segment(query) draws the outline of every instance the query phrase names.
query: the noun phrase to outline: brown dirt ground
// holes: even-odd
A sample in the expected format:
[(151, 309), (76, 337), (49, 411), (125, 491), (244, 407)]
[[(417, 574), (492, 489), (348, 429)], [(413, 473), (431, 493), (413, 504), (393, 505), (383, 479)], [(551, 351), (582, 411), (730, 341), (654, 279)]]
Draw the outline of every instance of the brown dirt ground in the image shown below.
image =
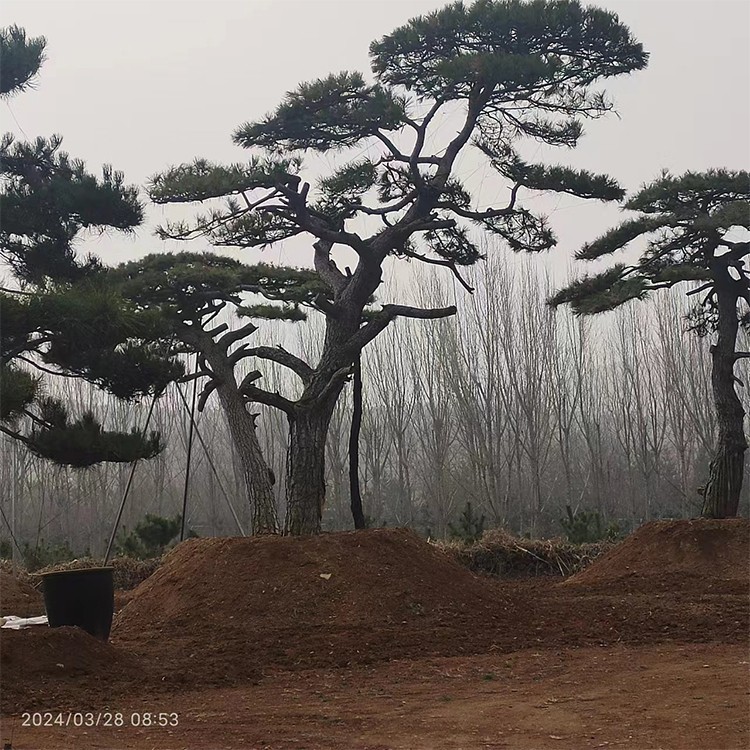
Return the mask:
[(0, 570), (0, 616), (14, 615), (20, 617), (30, 617), (43, 615), (45, 611), (42, 594), (24, 581), (4, 570)]
[[(591, 582), (559, 583), (553, 579), (499, 580), (474, 576), (407, 530), (379, 530), (302, 539), (192, 539), (170, 553), (159, 570), (142, 584), (116, 618), (111, 644), (101, 644), (74, 629), (56, 646), (53, 631), (0, 632), (2, 667), (2, 709), (15, 733), (13, 748), (233, 748), (465, 748), (628, 747), (737, 748), (748, 746), (747, 653), (749, 619), (747, 522), (672, 522), (653, 545), (649, 525), (619, 546), (640, 562), (639, 575), (608, 581), (617, 571), (616, 550), (590, 567)], [(180, 712), (180, 727), (160, 730), (129, 729), (115, 736), (102, 729), (19, 728), (18, 714), (25, 710), (87, 710), (104, 708)], [(81, 657), (62, 669), (55, 654), (75, 652)], [(705, 531), (714, 544), (686, 545)]]
[(567, 580), (565, 585), (594, 587), (598, 586), (639, 587), (649, 589), (671, 587), (678, 579), (682, 588), (695, 584), (700, 588), (722, 586), (722, 582), (746, 584), (750, 570), (750, 521), (737, 518), (722, 520), (699, 519), (684, 521), (654, 521), (643, 525), (621, 543), (590, 566)]
[[(167, 696), (137, 695), (110, 704), (110, 710), (121, 712), (127, 727), (91, 728), (23, 727), (20, 715), (4, 719), (1, 738), (12, 741), (13, 750), (364, 750), (574, 750), (621, 747), (631, 750), (743, 750), (750, 746), (747, 648), (741, 645), (665, 644), (659, 646), (524, 650), (508, 654), (422, 659), (340, 669), (284, 672), (264, 678), (259, 684), (228, 688), (197, 689)], [(143, 728), (131, 725), (146, 712), (177, 714), (177, 726)]]

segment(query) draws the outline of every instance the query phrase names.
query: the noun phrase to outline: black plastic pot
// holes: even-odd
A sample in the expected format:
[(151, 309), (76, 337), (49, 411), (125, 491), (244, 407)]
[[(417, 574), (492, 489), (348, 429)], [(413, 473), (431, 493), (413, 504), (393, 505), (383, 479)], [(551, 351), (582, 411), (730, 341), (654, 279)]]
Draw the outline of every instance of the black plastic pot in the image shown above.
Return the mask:
[(71, 626), (78, 626), (99, 639), (108, 641), (113, 616), (114, 602), (113, 568), (107, 567), (75, 570), (61, 571), (43, 574), (43, 594), (48, 620), (50, 627)]

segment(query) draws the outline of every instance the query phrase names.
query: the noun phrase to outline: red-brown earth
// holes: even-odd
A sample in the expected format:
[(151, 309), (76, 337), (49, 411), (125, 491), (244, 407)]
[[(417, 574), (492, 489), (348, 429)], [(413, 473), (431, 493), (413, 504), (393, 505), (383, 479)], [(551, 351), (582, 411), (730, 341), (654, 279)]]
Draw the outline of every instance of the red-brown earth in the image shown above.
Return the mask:
[(0, 616), (13, 615), (19, 617), (31, 617), (43, 615), (45, 611), (42, 595), (33, 587), (5, 570), (0, 570)]
[[(747, 649), (750, 525), (749, 521), (654, 522), (645, 526), (588, 569), (563, 583), (551, 578), (508, 581), (478, 577), (408, 531), (387, 529), (307, 538), (191, 539), (170, 552), (157, 572), (141, 584), (116, 618), (110, 644), (103, 644), (74, 629), (35, 629), (1, 634), (3, 741), (10, 725), (15, 737), (12, 747), (139, 748), (436, 748), (626, 747), (739, 748), (748, 745)], [(106, 707), (114, 710), (179, 712), (180, 726), (160, 729), (36, 728), (20, 727), (23, 710), (98, 710)]]

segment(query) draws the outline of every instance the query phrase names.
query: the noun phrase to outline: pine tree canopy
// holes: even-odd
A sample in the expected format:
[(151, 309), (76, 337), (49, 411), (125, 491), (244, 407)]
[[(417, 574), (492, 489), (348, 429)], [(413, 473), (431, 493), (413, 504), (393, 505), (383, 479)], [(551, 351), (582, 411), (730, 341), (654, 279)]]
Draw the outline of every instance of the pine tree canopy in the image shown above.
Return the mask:
[(301, 84), (297, 90), (288, 93), (285, 100), (274, 113), (258, 123), (244, 125), (235, 133), (234, 141), (245, 148), (256, 146), (271, 149), (283, 147), (291, 151), (309, 149), (325, 152), (334, 149), (352, 147), (381, 130), (398, 130), (403, 124), (406, 116), (405, 101), (380, 85), (368, 86), (359, 72), (343, 72), (313, 82)]
[(599, 114), (607, 105), (585, 89), (596, 80), (645, 67), (647, 56), (615, 14), (568, 0), (522, 2), (518, 0), (478, 0), (471, 5), (455, 2), (438, 11), (415, 19), (370, 46), (373, 69), (381, 83), (402, 87), (422, 99), (467, 100), (478, 86), (486, 89), (488, 113), (521, 99), (529, 108), (585, 110), (591, 108), (590, 114)]
[(715, 450), (709, 467), (708, 480), (698, 491), (703, 498), (701, 516), (712, 518), (729, 518), (737, 515), (743, 479), (747, 440), (744, 429), (745, 410), (734, 386), (738, 381), (734, 368), (738, 360), (750, 357), (750, 352), (736, 350), (740, 326), (750, 329), (750, 278), (747, 264), (750, 248), (747, 232), (750, 228), (750, 172), (715, 169), (703, 173), (689, 172), (677, 177), (665, 172), (657, 180), (643, 187), (624, 204), (625, 208), (638, 214), (582, 248), (576, 257), (593, 261), (626, 248), (635, 240), (642, 239), (644, 247), (633, 263), (620, 262), (606, 270), (576, 280), (557, 292), (549, 301), (552, 305), (568, 304), (578, 316), (611, 310), (630, 300), (642, 299), (655, 290), (670, 288), (682, 283), (689, 284), (688, 296), (703, 295), (686, 316), (688, 328), (702, 336), (710, 334), (711, 390), (717, 426)]
[[(411, 21), (371, 45), (372, 81), (357, 71), (346, 71), (298, 85), (267, 117), (240, 126), (233, 135), (236, 144), (257, 151), (247, 163), (223, 167), (202, 159), (166, 170), (153, 178), (148, 193), (156, 203), (225, 199), (192, 222), (170, 222), (159, 230), (163, 238), (186, 239), (205, 235), (215, 245), (248, 248), (268, 245), (300, 234), (311, 235), (317, 254), (316, 268), (337, 297), (348, 283), (330, 259), (330, 248), (340, 244), (379, 264), (388, 254), (445, 266), (458, 275), (457, 268), (482, 258), (472, 236), (472, 226), (499, 236), (515, 251), (539, 251), (554, 247), (557, 239), (545, 219), (519, 204), (522, 191), (554, 191), (605, 201), (622, 199), (624, 192), (612, 178), (566, 167), (527, 163), (517, 149), (524, 138), (555, 146), (574, 147), (583, 132), (582, 121), (603, 116), (613, 108), (604, 94), (592, 88), (599, 80), (645, 68), (648, 55), (614, 13), (581, 5), (577, 0), (478, 0), (470, 5), (459, 2)], [(458, 154), (465, 147), (478, 149), (509, 185), (510, 199), (506, 205), (475, 208), (477, 200), (453, 174)], [(310, 183), (303, 181), (304, 155), (307, 150), (336, 154), (341, 161), (326, 175)], [(445, 147), (432, 152), (436, 115), (463, 111), (464, 123)], [(382, 219), (383, 230), (365, 238), (350, 223), (368, 215)], [(364, 146), (373, 146), (379, 155), (361, 156)]]
[(750, 253), (750, 242), (727, 239), (727, 232), (734, 227), (750, 228), (750, 172), (719, 169), (701, 173), (689, 172), (680, 177), (665, 174), (630, 197), (624, 205), (626, 209), (640, 213), (582, 248), (575, 257), (593, 261), (626, 248), (630, 243), (642, 237), (646, 240), (645, 249), (637, 261), (631, 264), (619, 263), (604, 271), (577, 280), (555, 294), (550, 301), (553, 305), (570, 304), (576, 314), (589, 314), (610, 310), (631, 299), (642, 299), (653, 290), (671, 287), (682, 282), (696, 282), (695, 291), (707, 291), (703, 305), (714, 305), (714, 283), (717, 270), (733, 269), (739, 296), (750, 302), (750, 288), (744, 260)]
[[(330, 290), (314, 271), (262, 264), (246, 265), (234, 259), (214, 253), (185, 253), (155, 254), (104, 271), (107, 286), (142, 314), (154, 316), (154, 325), (148, 339), (153, 349), (173, 355), (182, 354), (197, 355), (199, 367), (196, 376), (205, 379), (197, 407), (202, 411), (209, 396), (243, 358), (254, 357), (279, 363), (307, 376), (310, 367), (280, 347), (249, 347), (245, 340), (258, 329), (253, 321), (275, 319), (297, 322), (306, 319), (308, 309), (324, 309), (332, 301)], [(255, 370), (251, 379), (244, 379), (243, 394), (249, 401), (258, 388), (252, 383), (262, 376)], [(250, 320), (238, 328), (230, 329), (226, 313)], [(222, 312), (226, 315), (223, 322), (213, 323)], [(259, 298), (264, 301), (252, 303)]]
[(150, 339), (160, 323), (154, 312), (136, 310), (97, 279), (23, 294), (6, 292), (0, 293), (0, 312), (3, 322), (1, 353), (4, 363), (23, 357), (24, 361), (36, 359), (45, 365), (58, 368), (69, 374), (79, 376), (99, 385), (119, 398), (130, 399), (163, 390), (166, 385), (180, 370), (157, 355), (150, 356), (140, 343)]
[[(213, 253), (183, 253), (172, 254), (152, 254), (140, 260), (125, 263), (106, 272), (109, 286), (117, 289), (119, 294), (144, 312), (158, 313), (168, 335), (178, 335), (183, 325), (191, 325), (209, 315), (214, 316), (228, 304), (244, 317), (296, 319), (304, 319), (303, 306), (312, 307), (318, 298), (331, 296), (329, 291), (313, 271), (261, 264), (247, 265), (231, 258)], [(278, 304), (272, 305), (247, 306), (246, 301), (247, 294), (255, 294)]]
[[(80, 256), (75, 246), (83, 231), (132, 231), (143, 222), (143, 210), (136, 187), (126, 185), (122, 174), (105, 165), (100, 178), (88, 172), (83, 162), (62, 152), (60, 135), (21, 143), (8, 133), (0, 141), (0, 201), (3, 205), (0, 226), (0, 257), (13, 274), (13, 286), (0, 289), (0, 432), (24, 443), (32, 452), (65, 466), (84, 467), (104, 461), (128, 461), (152, 457), (162, 449), (159, 435), (104, 430), (91, 412), (73, 419), (63, 401), (46, 395), (41, 373), (82, 379), (121, 399), (133, 399), (149, 394), (159, 394), (167, 384), (185, 372), (170, 351), (153, 346), (154, 332), (162, 322), (154, 312), (141, 310), (103, 285), (103, 265), (96, 256)], [(31, 83), (43, 60), (44, 38), (28, 40), (22, 28), (0, 29), (0, 91), (4, 97), (25, 90)]]
[(39, 424), (34, 426), (30, 436), (24, 441), (31, 452), (59, 464), (79, 468), (85, 468), (104, 462), (132, 462), (136, 460), (152, 458), (159, 454), (164, 448), (158, 433), (152, 431), (147, 437), (135, 428), (129, 433), (103, 430), (91, 411), (84, 413), (79, 420), (71, 421), (65, 408), (59, 400), (41, 399), (39, 403)]
[[(83, 379), (120, 399), (130, 400), (162, 392), (167, 385), (184, 374), (182, 365), (170, 357), (170, 353), (152, 343), (161, 322), (154, 312), (137, 310), (101, 284), (101, 280), (88, 279), (74, 284), (49, 285), (43, 290), (16, 292), (0, 291), (0, 316), (2, 323), (0, 342), (0, 392), (2, 431), (20, 439), (34, 452), (64, 465), (85, 466), (102, 461), (130, 461), (137, 456), (137, 439), (130, 433), (103, 431), (90, 414), (83, 420), (59, 420), (53, 425), (45, 423), (52, 403), (67, 414), (63, 403), (44, 396), (41, 379), (32, 373), (39, 370)], [(152, 457), (160, 441), (154, 436), (143, 441), (143, 458)], [(92, 442), (76, 461), (70, 459), (88, 435)], [(30, 418), (35, 428), (27, 435), (17, 424), (24, 417)], [(71, 430), (70, 441), (64, 439), (68, 426)]]
[(42, 37), (28, 39), (24, 29), (14, 25), (0, 30), (0, 98), (6, 98), (15, 93), (21, 92), (33, 85), (33, 81), (45, 59), (44, 52), (46, 45), (46, 39)]
[(83, 278), (100, 267), (100, 262), (95, 257), (77, 258), (74, 247), (74, 240), (82, 230), (116, 229), (127, 232), (141, 224), (143, 213), (136, 186), (125, 186), (123, 174), (105, 165), (101, 179), (87, 172), (83, 161), (73, 160), (60, 149), (63, 140), (57, 135), (49, 139), (39, 138), (30, 143), (19, 143), (7, 134), (0, 143), (0, 159), (2, 163), (2, 186), (0, 193), (3, 209), (3, 219), (0, 228), (0, 245), (2, 256), (22, 283), (44, 285), (45, 280), (72, 281)]
[(0, 384), (2, 397), (0, 401), (0, 422), (12, 421), (16, 418), (35, 401), (39, 394), (39, 387), (40, 379), (25, 371), (11, 365), (3, 365), (0, 369)]

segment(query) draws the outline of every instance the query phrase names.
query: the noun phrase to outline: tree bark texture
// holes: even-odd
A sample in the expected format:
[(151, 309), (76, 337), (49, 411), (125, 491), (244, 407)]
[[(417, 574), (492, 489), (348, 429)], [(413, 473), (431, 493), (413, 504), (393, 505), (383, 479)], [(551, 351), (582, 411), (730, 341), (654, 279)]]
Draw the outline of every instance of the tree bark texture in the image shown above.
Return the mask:
[(724, 267), (717, 271), (715, 284), (718, 313), (717, 339), (711, 349), (712, 365), (711, 382), (718, 427), (718, 437), (716, 451), (710, 465), (709, 478), (703, 493), (704, 497), (702, 516), (709, 518), (729, 518), (737, 516), (744, 471), (744, 459), (747, 443), (744, 431), (745, 412), (736, 391), (734, 370), (738, 324), (736, 282)]
[(325, 451), (328, 428), (335, 401), (324, 409), (300, 410), (289, 416), (289, 429), (290, 439), (287, 468), (287, 513), (285, 527), (285, 533), (293, 535), (311, 535), (320, 533), (323, 507), (325, 499)]
[(254, 417), (248, 412), (245, 400), (233, 384), (221, 383), (217, 386), (217, 392), (227, 420), (228, 427), (241, 462), (248, 500), (251, 510), (251, 534), (272, 534), (278, 532), (278, 521), (271, 472), (263, 457), (255, 430)]
[(370, 297), (379, 286), (382, 276), (379, 264), (360, 264), (345, 288), (336, 297), (337, 313), (326, 317), (326, 330), (322, 354), (314, 375), (306, 384), (302, 395), (289, 415), (290, 440), (287, 465), (287, 510), (285, 533), (296, 535), (312, 535), (320, 532), (323, 506), (325, 499), (325, 446), (330, 421), (337, 401), (361, 350), (351, 346), (352, 337), (359, 331), (362, 320), (362, 312)]

